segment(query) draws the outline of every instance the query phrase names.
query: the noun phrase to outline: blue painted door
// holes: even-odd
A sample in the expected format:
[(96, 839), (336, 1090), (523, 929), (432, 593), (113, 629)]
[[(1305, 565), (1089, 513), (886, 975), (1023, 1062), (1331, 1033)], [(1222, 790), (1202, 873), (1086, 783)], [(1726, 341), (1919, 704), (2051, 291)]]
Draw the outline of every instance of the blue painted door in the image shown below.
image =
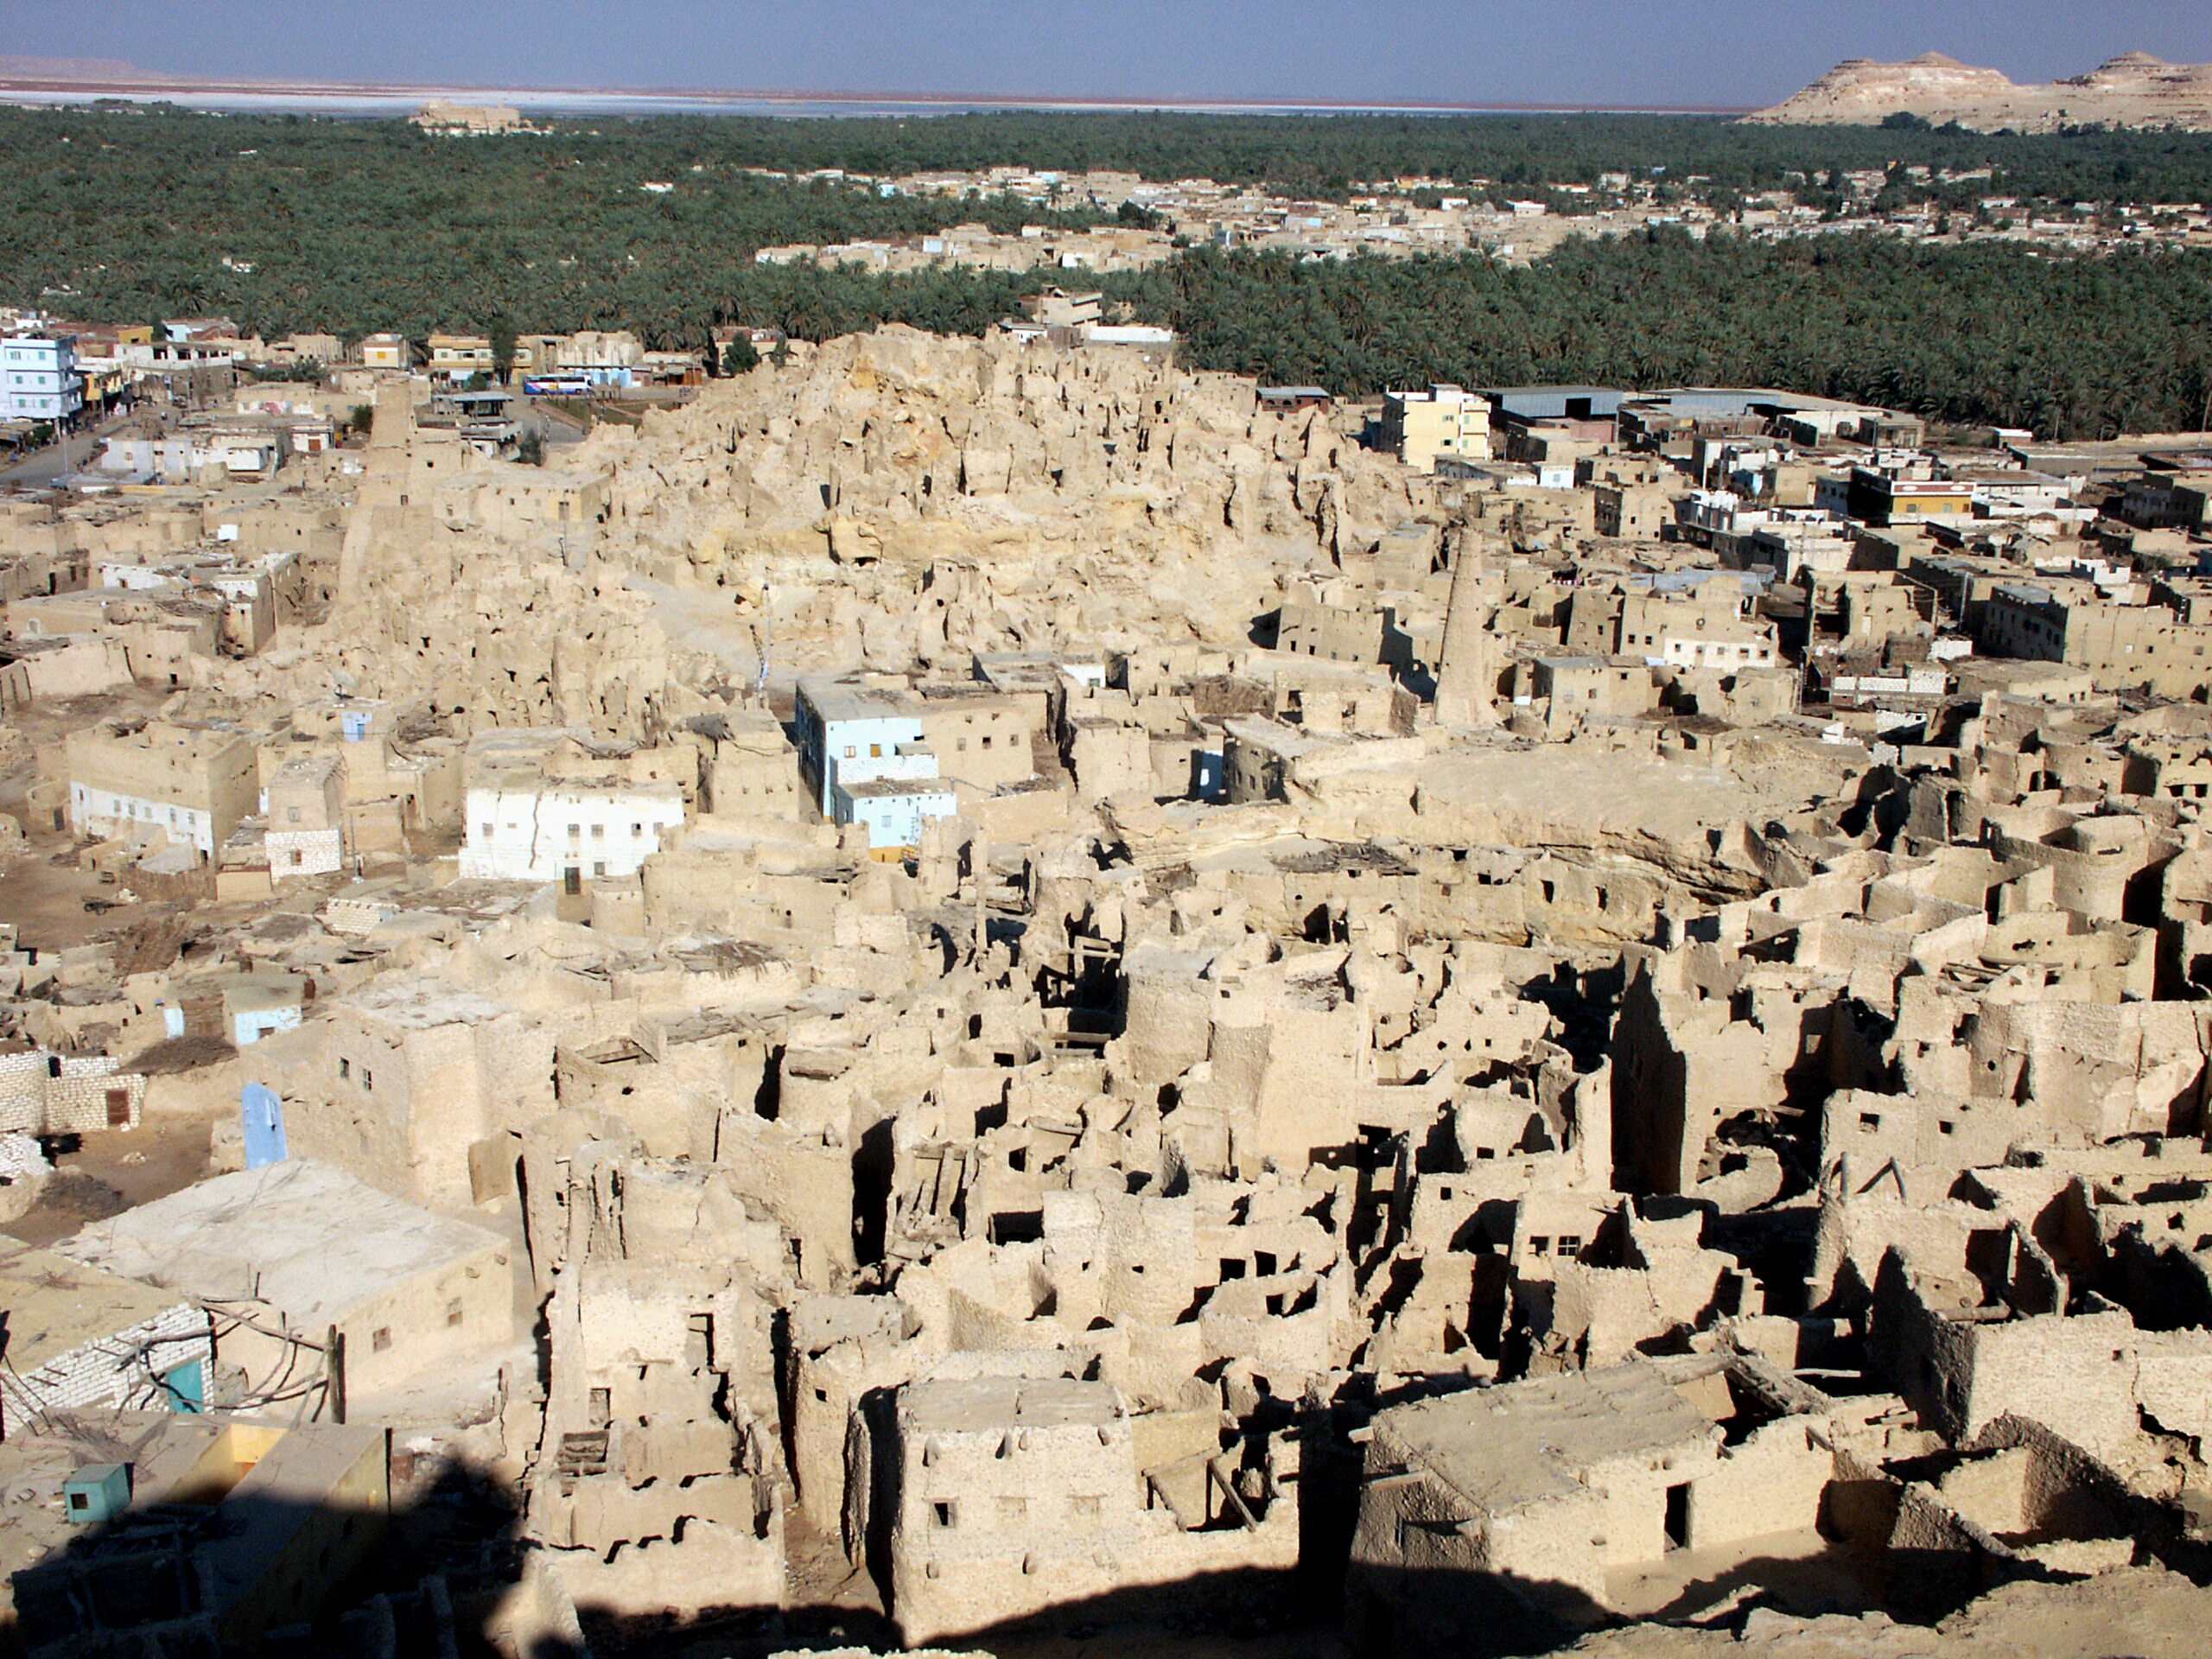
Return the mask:
[(257, 1168), (286, 1160), (288, 1154), (281, 1098), (265, 1085), (249, 1083), (242, 1088), (242, 1112), (247, 1168)]
[(162, 1377), (170, 1409), (180, 1413), (198, 1414), (205, 1410), (205, 1381), (203, 1363), (196, 1360), (168, 1370)]

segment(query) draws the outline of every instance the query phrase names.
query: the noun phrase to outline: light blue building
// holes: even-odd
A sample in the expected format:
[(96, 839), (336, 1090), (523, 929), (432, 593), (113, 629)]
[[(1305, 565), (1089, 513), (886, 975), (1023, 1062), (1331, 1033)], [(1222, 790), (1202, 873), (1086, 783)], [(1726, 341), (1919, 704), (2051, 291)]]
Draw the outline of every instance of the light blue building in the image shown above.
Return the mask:
[(932, 777), (925, 779), (887, 779), (835, 787), (833, 804), (835, 819), (839, 824), (861, 823), (868, 829), (871, 852), (891, 852), (918, 847), (925, 822), (954, 817), (959, 808), (952, 783)]
[(924, 741), (921, 702), (906, 690), (872, 687), (850, 680), (816, 677), (798, 681), (796, 711), (797, 744), (803, 778), (824, 817), (837, 817), (834, 791), (841, 784), (850, 786), (888, 778), (911, 779), (938, 775), (935, 758), (916, 749)]
[(10, 335), (0, 340), (0, 418), (52, 422), (73, 418), (83, 408), (83, 378), (77, 370), (73, 336), (54, 338), (29, 335)]

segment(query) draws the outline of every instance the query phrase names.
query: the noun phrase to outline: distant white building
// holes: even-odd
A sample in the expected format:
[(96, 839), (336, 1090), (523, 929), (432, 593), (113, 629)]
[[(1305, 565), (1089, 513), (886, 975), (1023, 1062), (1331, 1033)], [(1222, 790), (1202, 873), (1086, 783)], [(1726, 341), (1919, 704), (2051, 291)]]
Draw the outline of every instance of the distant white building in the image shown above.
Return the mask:
[(73, 418), (83, 409), (83, 379), (77, 368), (73, 338), (10, 334), (0, 341), (0, 416), (15, 420), (57, 421)]

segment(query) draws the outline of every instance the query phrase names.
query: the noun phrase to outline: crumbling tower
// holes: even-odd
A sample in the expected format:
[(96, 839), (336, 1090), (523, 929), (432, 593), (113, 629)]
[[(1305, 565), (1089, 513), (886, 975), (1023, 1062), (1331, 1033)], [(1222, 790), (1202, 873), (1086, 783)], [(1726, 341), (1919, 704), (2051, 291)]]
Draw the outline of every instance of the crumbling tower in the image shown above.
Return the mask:
[(1491, 664), (1488, 626), (1494, 610), (1483, 593), (1484, 562), (1480, 540), (1463, 529), (1453, 549), (1451, 582), (1437, 677), (1434, 706), (1436, 721), (1445, 726), (1495, 725), (1495, 671)]

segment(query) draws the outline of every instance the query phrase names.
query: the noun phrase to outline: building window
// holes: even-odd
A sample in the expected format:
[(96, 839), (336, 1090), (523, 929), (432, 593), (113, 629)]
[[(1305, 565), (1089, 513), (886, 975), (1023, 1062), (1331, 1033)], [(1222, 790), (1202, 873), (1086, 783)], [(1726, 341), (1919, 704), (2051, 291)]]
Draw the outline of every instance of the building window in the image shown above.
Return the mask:
[(372, 1336), (372, 1351), (377, 1352), (387, 1351), (391, 1345), (391, 1332), (390, 1327), (377, 1327)]
[(464, 1319), (463, 1302), (458, 1298), (448, 1300), (446, 1306), (445, 1323), (449, 1327), (457, 1327), (462, 1325)]
[(604, 840), (606, 832), (604, 824), (595, 823), (590, 827), (592, 837), (595, 840)]
[(494, 824), (490, 822), (485, 822), (480, 826), (482, 838), (488, 840), (494, 835)]
[(957, 1526), (957, 1503), (950, 1500), (935, 1502), (931, 1507), (931, 1522), (934, 1528), (940, 1529), (954, 1529)]
[(341, 1057), (338, 1063), (339, 1076), (341, 1080), (349, 1079), (351, 1075), (351, 1065), (349, 1058)]

